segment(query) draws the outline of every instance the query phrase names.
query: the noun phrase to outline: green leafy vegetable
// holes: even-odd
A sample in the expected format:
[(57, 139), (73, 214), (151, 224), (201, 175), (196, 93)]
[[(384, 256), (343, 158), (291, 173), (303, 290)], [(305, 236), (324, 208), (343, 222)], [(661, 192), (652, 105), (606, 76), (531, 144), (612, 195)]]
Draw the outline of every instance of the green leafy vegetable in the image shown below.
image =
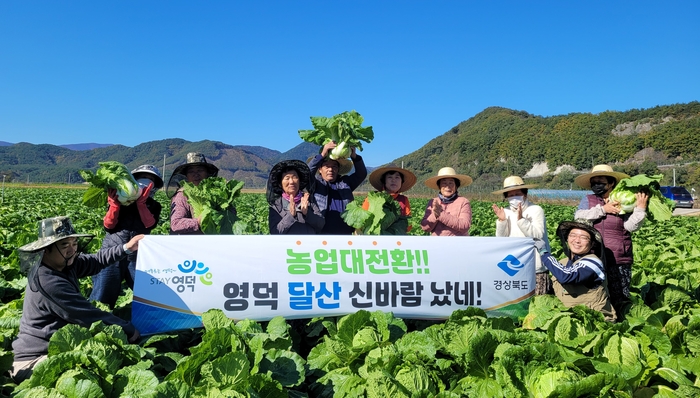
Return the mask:
[(120, 203), (127, 205), (131, 204), (139, 197), (141, 192), (137, 183), (124, 164), (114, 161), (108, 161), (106, 162), (100, 162), (97, 170), (95, 174), (88, 170), (80, 170), (79, 172), (82, 178), (92, 186), (85, 193), (83, 197), (83, 204), (90, 207), (103, 207), (107, 202), (107, 189), (111, 188), (117, 190), (118, 199)]
[(364, 235), (397, 235), (406, 234), (408, 225), (407, 217), (401, 215), (400, 206), (398, 202), (390, 195), (385, 192), (370, 192), (367, 197), (369, 204), (368, 210), (363, 209), (364, 198), (359, 198), (347, 205), (346, 210), (340, 215), (346, 223), (357, 230), (361, 230)]
[(183, 192), (193, 209), (193, 217), (200, 220), (200, 228), (204, 234), (242, 234), (246, 227), (244, 223), (238, 220), (235, 209), (234, 201), (240, 195), (240, 191), (244, 184), (242, 181), (232, 180), (228, 181), (221, 177), (210, 177), (203, 180), (197, 186), (186, 181), (183, 185)]
[(665, 221), (671, 218), (674, 206), (673, 202), (664, 197), (660, 191), (660, 182), (664, 175), (647, 176), (645, 173), (631, 177), (620, 180), (616, 186), (610, 194), (610, 199), (619, 202), (621, 210), (620, 214), (625, 214), (633, 211), (636, 203), (635, 193), (640, 192), (646, 192), (649, 196), (647, 208), (647, 214), (650, 221)]
[(360, 114), (354, 111), (340, 113), (330, 118), (324, 117), (310, 117), (315, 130), (298, 130), (300, 137), (305, 141), (313, 143), (322, 146), (332, 141), (338, 145), (330, 154), (330, 159), (348, 158), (350, 155), (350, 148), (355, 147), (362, 150), (361, 140), (369, 143), (373, 140), (374, 134), (371, 126), (363, 127), (361, 125), (364, 119)]

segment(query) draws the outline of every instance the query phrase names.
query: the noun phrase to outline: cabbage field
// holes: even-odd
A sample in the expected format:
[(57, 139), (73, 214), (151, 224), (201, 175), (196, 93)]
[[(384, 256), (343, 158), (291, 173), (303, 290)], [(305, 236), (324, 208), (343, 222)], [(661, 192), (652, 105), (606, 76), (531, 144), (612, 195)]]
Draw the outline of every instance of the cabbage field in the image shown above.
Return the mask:
[[(69, 215), (78, 231), (97, 235), (87, 251), (99, 250), (104, 212), (81, 205), (83, 189), (5, 187), (0, 217), (0, 396), (40, 397), (432, 397), (700, 397), (700, 220), (696, 217), (673, 217), (670, 221), (646, 225), (634, 235), (635, 259), (631, 305), (623, 322), (605, 323), (601, 314), (583, 307), (565, 309), (553, 295), (533, 298), (528, 314), (524, 319), (490, 318), (479, 308), (464, 308), (443, 321), (420, 321), (396, 318), (390, 313), (361, 311), (345, 317), (288, 321), (279, 317), (267, 322), (244, 321), (233, 322), (216, 309), (203, 314), (205, 328), (144, 337), (138, 344), (129, 344), (120, 327), (94, 324), (89, 330), (72, 324), (55, 333), (51, 340), (49, 358), (36, 367), (32, 378), (16, 386), (6, 373), (13, 361), (11, 343), (18, 330), (26, 279), (20, 272), (16, 248), (36, 239), (37, 220), (58, 215)], [(263, 194), (242, 194), (237, 201), (238, 216), (247, 222), (246, 234), (267, 234), (267, 204)], [(495, 218), (488, 202), (472, 202), (473, 220), (471, 235), (494, 236)], [(544, 204), (554, 254), (561, 255), (561, 248), (553, 234), (559, 221), (573, 218), (574, 207)], [(413, 234), (422, 234), (419, 223), (428, 199), (411, 199)], [(168, 200), (161, 191), (155, 196), (165, 207), (156, 234), (168, 232)], [(113, 311), (121, 317), (130, 317), (131, 292), (124, 294)], [(89, 277), (80, 283), (86, 297), (91, 287)]]

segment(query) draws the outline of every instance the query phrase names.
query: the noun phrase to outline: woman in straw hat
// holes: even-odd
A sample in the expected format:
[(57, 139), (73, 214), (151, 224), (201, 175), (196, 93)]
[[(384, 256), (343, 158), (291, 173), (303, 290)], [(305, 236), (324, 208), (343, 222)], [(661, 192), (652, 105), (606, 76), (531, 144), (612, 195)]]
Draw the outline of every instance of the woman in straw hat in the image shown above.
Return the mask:
[[(375, 169), (369, 176), (369, 182), (378, 192), (385, 192), (392, 196), (399, 204), (402, 216), (409, 217), (411, 213), (410, 203), (407, 197), (401, 193), (405, 192), (412, 188), (415, 184), (417, 180), (415, 174), (403, 168), (395, 166), (386, 166)], [(367, 197), (363, 203), (363, 209), (369, 210), (369, 201)], [(406, 232), (410, 232), (410, 225), (408, 225)]]
[(34, 366), (48, 355), (49, 341), (54, 332), (68, 324), (75, 324), (88, 328), (94, 322), (101, 321), (109, 325), (119, 325), (132, 343), (140, 337), (139, 331), (129, 322), (93, 306), (82, 294), (79, 287), (79, 278), (95, 274), (105, 267), (125, 257), (138, 249), (138, 243), (145, 235), (136, 235), (125, 244), (102, 249), (94, 254), (82, 254), (78, 245), (78, 238), (93, 238), (94, 234), (77, 234), (68, 216), (40, 220), (38, 239), (19, 248), (22, 268), (29, 270), (18, 337), (12, 344), (14, 355), (14, 360), (11, 375), (18, 382), (30, 377)]
[(458, 191), (459, 186), (465, 187), (472, 183), (472, 178), (467, 175), (457, 174), (452, 167), (443, 167), (438, 171), (437, 176), (426, 179), (425, 186), (438, 191), (438, 196), (428, 202), (424, 217), (421, 222), (421, 226), (424, 231), (428, 231), (434, 236), (468, 236), (471, 223), (471, 208), (468, 198), (459, 196)]
[(203, 154), (194, 152), (187, 153), (186, 163), (177, 167), (170, 178), (167, 190), (174, 193), (171, 199), (170, 224), (170, 234), (203, 234), (200, 228), (199, 220), (193, 217), (192, 207), (188, 202), (186, 197), (180, 188), (180, 182), (184, 180), (198, 186), (205, 178), (217, 176), (219, 169), (214, 165), (208, 162)]
[(610, 295), (613, 304), (619, 314), (623, 314), (622, 308), (629, 299), (629, 289), (631, 281), (631, 269), (633, 261), (633, 255), (631, 233), (639, 229), (645, 220), (648, 195), (642, 192), (635, 193), (636, 203), (634, 211), (628, 214), (620, 215), (619, 203), (609, 199), (610, 193), (621, 179), (630, 178), (627, 174), (616, 172), (608, 165), (595, 165), (591, 172), (579, 176), (575, 179), (575, 183), (582, 188), (591, 189), (594, 193), (582, 199), (575, 214), (575, 218), (589, 220), (600, 233), (605, 244), (604, 262), (608, 271)]
[(308, 166), (301, 160), (286, 160), (275, 164), (271, 170), (267, 184), (267, 200), (270, 206), (269, 211), (269, 229), (271, 234), (318, 234), (323, 228), (325, 221), (317, 204), (314, 197), (310, 192), (313, 192), (313, 183)]
[[(532, 204), (528, 201), (528, 189), (536, 185), (525, 184), (520, 176), (508, 176), (503, 183), (503, 188), (492, 193), (502, 195), (509, 204), (509, 208), (502, 208), (494, 203), (492, 209), (497, 217), (496, 224), (496, 237), (530, 237), (543, 240), (549, 249), (549, 244), (546, 226), (546, 220), (544, 212), (540, 206)], [(536, 254), (536, 283), (535, 294), (539, 295), (548, 294), (551, 288), (551, 282), (547, 269), (542, 263), (540, 256)]]
[(553, 274), (554, 290), (557, 297), (568, 307), (572, 307), (576, 305), (584, 305), (592, 309), (602, 312), (606, 321), (614, 321), (616, 317), (616, 312), (610, 301), (606, 276), (606, 268), (601, 260), (604, 246), (600, 233), (585, 220), (560, 222), (556, 232), (567, 257), (558, 261), (551, 255), (544, 241), (535, 239), (535, 244), (547, 269)]
[[(347, 205), (354, 200), (353, 191), (363, 182), (367, 175), (367, 170), (361, 156), (356, 154), (356, 149), (351, 146), (351, 161), (344, 159), (333, 160), (328, 157), (333, 148), (337, 146), (335, 142), (329, 142), (322, 147), (318, 155), (309, 160), (310, 174), (315, 176), (315, 199), (325, 219), (325, 224), (321, 233), (335, 235), (351, 235), (355, 230), (345, 223), (341, 216)], [(351, 171), (354, 165), (355, 170), (352, 174), (346, 175)]]

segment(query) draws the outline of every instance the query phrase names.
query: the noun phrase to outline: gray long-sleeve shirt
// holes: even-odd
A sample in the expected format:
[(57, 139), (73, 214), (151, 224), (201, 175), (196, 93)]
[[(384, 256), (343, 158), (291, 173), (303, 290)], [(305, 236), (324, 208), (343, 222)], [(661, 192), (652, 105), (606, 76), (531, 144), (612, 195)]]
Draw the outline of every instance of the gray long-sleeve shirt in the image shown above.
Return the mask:
[(96, 274), (103, 268), (127, 255), (122, 245), (101, 250), (94, 254), (80, 254), (69, 267), (60, 272), (43, 264), (42, 263), (28, 282), (25, 294), (22, 317), (20, 322), (19, 335), (12, 345), (16, 361), (32, 360), (48, 353), (49, 340), (55, 331), (68, 324), (76, 324), (88, 328), (93, 322), (101, 321), (109, 325), (113, 324), (121, 326), (129, 337), (134, 334), (135, 328), (131, 323), (95, 307), (81, 294), (78, 279), (87, 276)]

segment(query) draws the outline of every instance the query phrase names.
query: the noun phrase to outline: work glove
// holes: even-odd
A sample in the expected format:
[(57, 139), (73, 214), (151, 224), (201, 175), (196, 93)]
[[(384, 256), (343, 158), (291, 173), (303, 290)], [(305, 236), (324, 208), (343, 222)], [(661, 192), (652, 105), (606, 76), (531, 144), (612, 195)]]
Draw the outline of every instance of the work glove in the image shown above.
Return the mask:
[(136, 205), (139, 213), (140, 218), (143, 224), (146, 228), (150, 228), (156, 224), (156, 221), (154, 217), (147, 207), (146, 202), (152, 189), (154, 184), (151, 182), (148, 186), (142, 189), (142, 193), (136, 201)]
[(544, 240), (536, 238), (533, 238), (534, 242), (534, 245), (538, 252), (541, 256), (549, 252), (549, 251), (546, 244)]
[(118, 222), (118, 218), (121, 205), (118, 200), (117, 193), (116, 189), (109, 188), (108, 191), (108, 197), (107, 199), (109, 206), (108, 210), (103, 219), (103, 224), (105, 228), (110, 229), (115, 228)]

